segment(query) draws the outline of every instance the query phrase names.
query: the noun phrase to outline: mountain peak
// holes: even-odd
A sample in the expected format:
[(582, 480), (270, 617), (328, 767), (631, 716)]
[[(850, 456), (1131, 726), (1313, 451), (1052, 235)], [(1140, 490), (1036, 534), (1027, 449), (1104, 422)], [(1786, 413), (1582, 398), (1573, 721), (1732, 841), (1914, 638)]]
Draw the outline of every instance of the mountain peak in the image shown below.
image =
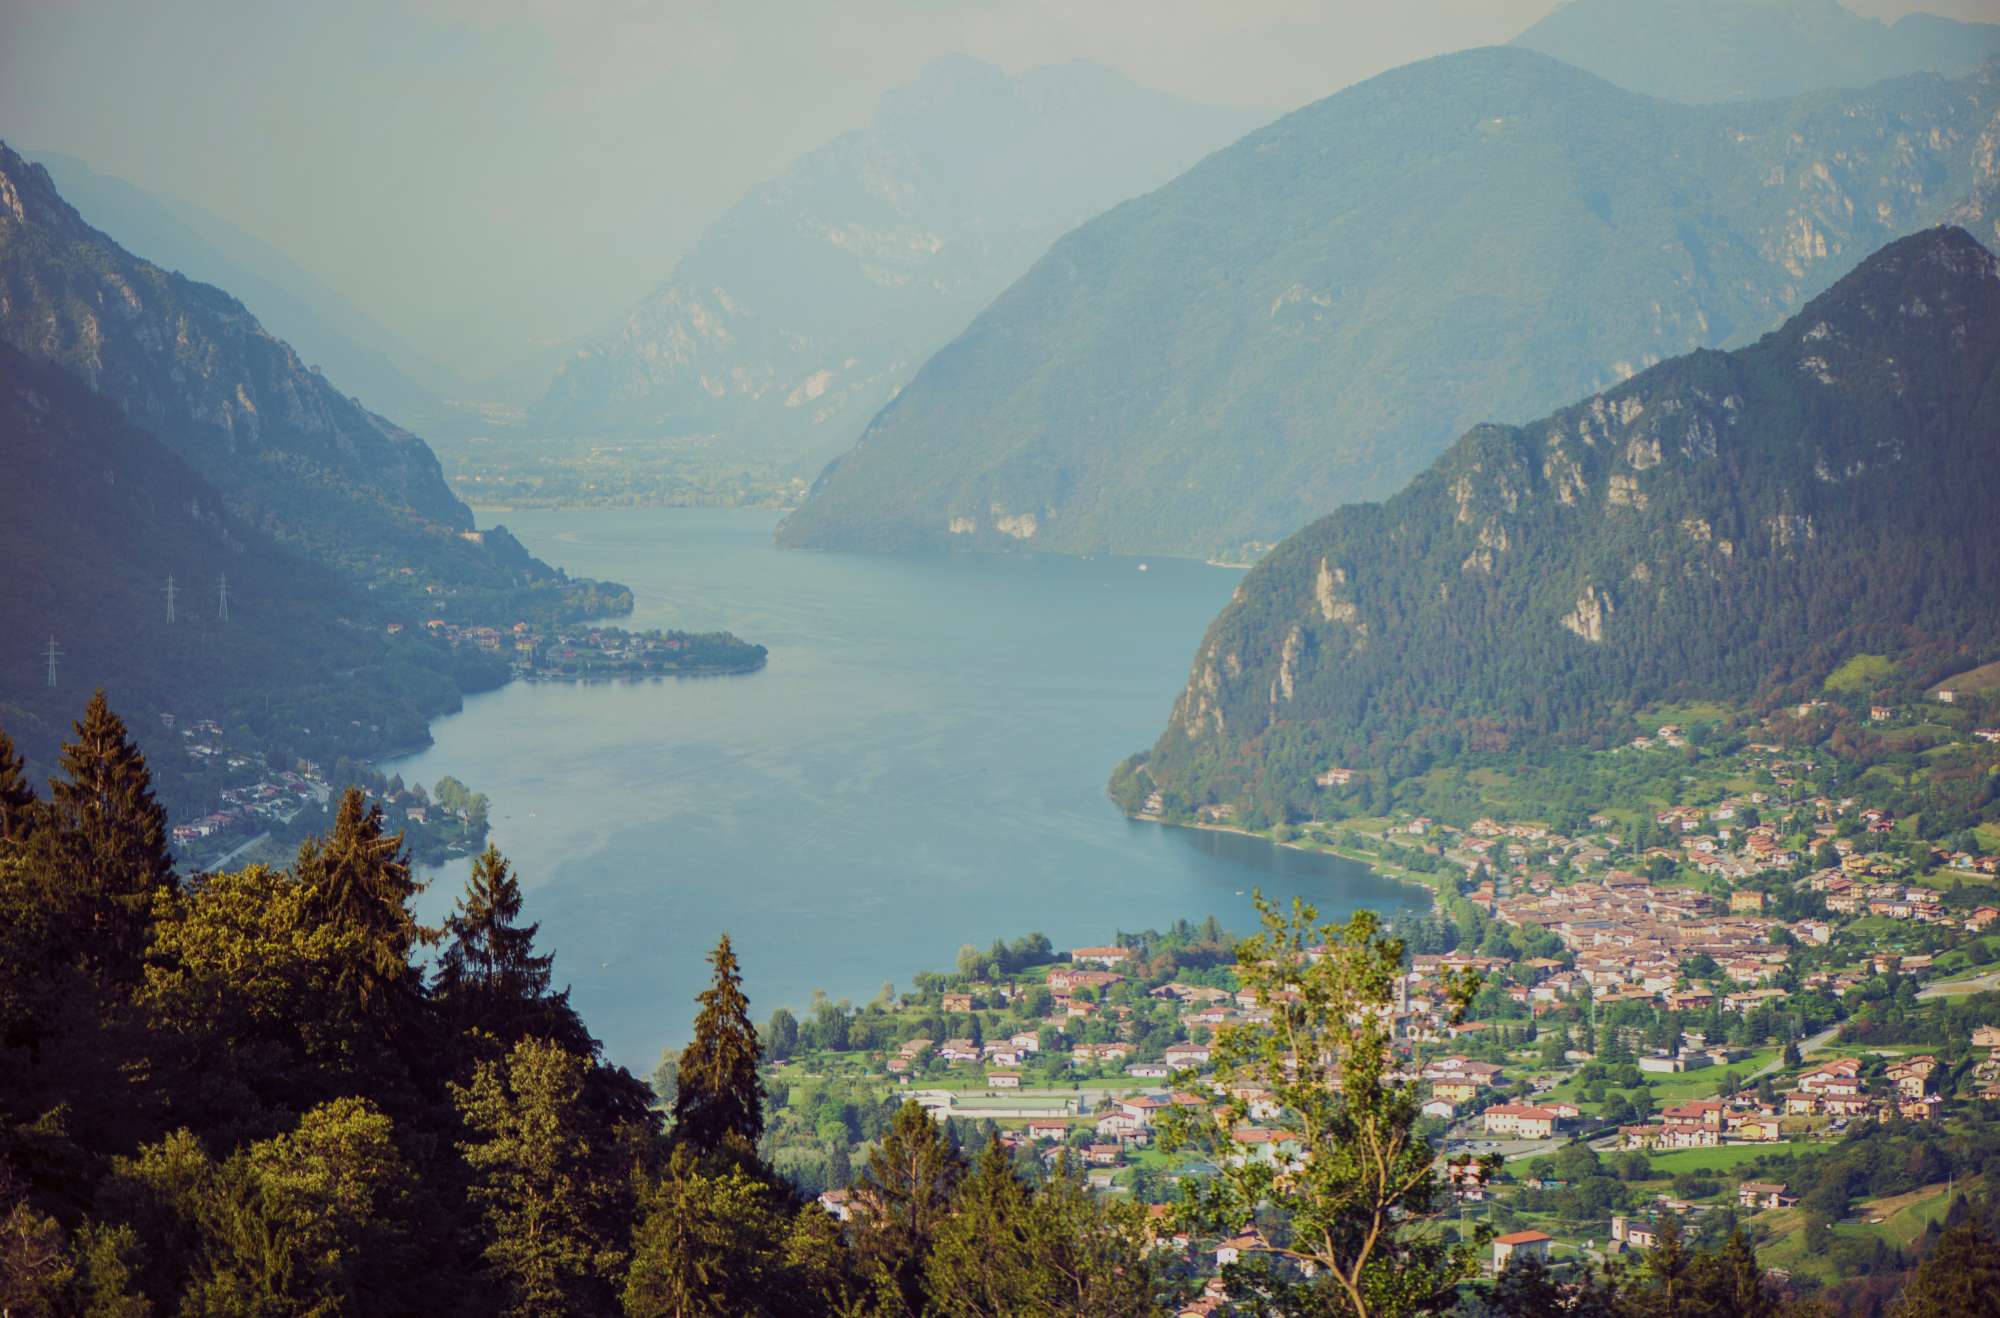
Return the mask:
[(1973, 326), (2000, 328), (2000, 260), (1962, 228), (1946, 224), (1906, 236), (1871, 254), (1771, 336), (1799, 347), (1809, 345), (1823, 357), (1836, 353), (1852, 362), (1880, 355), (1887, 346), (1906, 355), (1913, 342), (1932, 343), (1939, 352), (1964, 343)]
[(1913, 12), (1890, 24), (1856, 13), (1834, 0), (1569, 0), (1521, 34), (1514, 44), (1546, 53), (1641, 93), (1691, 103), (1764, 99), (1835, 87), (1856, 87), (1920, 71), (1962, 77), (2000, 49), (2000, 24), (1964, 22)]
[(1838, 304), (1865, 298), (1889, 285), (1915, 292), (1927, 291), (1958, 292), (1984, 281), (2000, 280), (2000, 260), (1963, 228), (1949, 223), (1919, 231), (1894, 241), (1873, 253), (1808, 306), (1807, 312), (1824, 304)]
[(87, 231), (88, 227), (76, 210), (62, 198), (46, 168), (23, 157), (4, 140), (0, 140), (0, 226), (19, 224), (45, 229)]
[(1154, 785), (1191, 804), (1250, 800), (1272, 818), (1312, 813), (1314, 765), (1368, 766), (1399, 780), (1459, 754), (1552, 743), (1620, 745), (1634, 708), (1697, 696), (1733, 703), (1779, 702), (1813, 690), (1848, 655), (2000, 644), (2000, 550), (1982, 530), (2000, 493), (2000, 278), (1994, 257), (1961, 230), (1937, 227), (1887, 244), (1771, 335), (1735, 352), (1694, 351), (1523, 426), (1480, 425), (1386, 503), (1345, 506), (1285, 539), (1251, 571), (1198, 650), (1189, 683), (1147, 768)]
[(802, 547), (1024, 549), (1252, 559), (1295, 528), (1341, 503), (1390, 495), (1476, 421), (1535, 416), (1696, 348), (1744, 344), (1778, 325), (1881, 244), (1938, 221), (1991, 171), (1983, 145), (2000, 105), (2000, 84), (1919, 76), (1868, 89), (1737, 106), (1694, 107), (1635, 93), (1531, 49), (1482, 48), (1424, 60), (1338, 92), (1216, 152), (1169, 184), (1101, 215), (1065, 236), (922, 368), (780, 527), (780, 543)]

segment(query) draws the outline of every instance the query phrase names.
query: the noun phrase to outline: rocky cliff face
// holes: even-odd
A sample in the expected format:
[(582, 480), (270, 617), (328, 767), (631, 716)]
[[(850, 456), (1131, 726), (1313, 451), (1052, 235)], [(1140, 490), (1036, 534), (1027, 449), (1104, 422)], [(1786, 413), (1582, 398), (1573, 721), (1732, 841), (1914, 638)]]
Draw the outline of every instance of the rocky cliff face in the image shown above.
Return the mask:
[(92, 228), (58, 195), (46, 171), (0, 144), (0, 334), (22, 352), (72, 370), (225, 489), (256, 481), (256, 473), (309, 466), (313, 479), (330, 479), (454, 529), (470, 529), (471, 513), (450, 493), (433, 454), (420, 439), (374, 415), (302, 363), (287, 344), (269, 335), (233, 297), (136, 259)]
[(1982, 528), (2000, 491), (2000, 265), (1963, 230), (1942, 227), (1890, 244), (1778, 330), (1744, 350), (1682, 356), (1532, 424), (1477, 427), (1392, 500), (1342, 509), (1289, 538), (1255, 568), (1203, 641), (1169, 728), (1152, 752), (1152, 777), (1195, 802), (1257, 796), (1274, 809), (1309, 809), (1312, 778), (1329, 765), (1379, 767), (1400, 778), (1442, 754), (1596, 735), (1638, 702), (1686, 696), (1747, 698), (1818, 680), (1850, 653), (2000, 645), (2000, 549)]
[(2000, 65), (1954, 83), (1932, 76), (1750, 105), (1687, 107), (1636, 96), (1535, 53), (1504, 49), (1466, 52), (1396, 70), (1302, 110), (1212, 156), (1177, 180), (1070, 233), (927, 364), (780, 530), (783, 542), (804, 547), (1021, 549), (1250, 557), (1340, 502), (1391, 494), (1474, 422), (1535, 415), (1696, 347), (1748, 342), (1796, 310), (1869, 250), (1938, 219), (1979, 185), (2000, 98)]
[[(0, 339), (31, 361), (63, 369), (120, 410), (124, 418), (183, 460), (227, 501), (232, 517), (354, 580), (394, 584), (393, 595), (435, 588), (468, 609), (520, 607), (506, 593), (522, 587), (547, 587), (542, 597), (559, 610), (571, 584), (505, 535), (475, 531), (471, 511), (450, 492), (434, 454), (420, 438), (374, 414), (302, 361), (227, 292), (168, 272), (128, 252), (87, 224), (57, 192), (47, 172), (0, 143)], [(595, 596), (574, 607), (601, 608)]]
[(843, 135), (748, 194), (717, 221), (665, 284), (631, 310), (615, 332), (579, 347), (530, 414), (531, 425), (552, 435), (709, 436), (719, 448), (820, 461), (845, 446), (930, 354), (1070, 226), (1165, 179), (1258, 122), (1255, 116), (1197, 106), (1142, 89), (1092, 65), (1068, 65), (1008, 77), (992, 66), (961, 58), (937, 62), (912, 85), (886, 95), (871, 127)]

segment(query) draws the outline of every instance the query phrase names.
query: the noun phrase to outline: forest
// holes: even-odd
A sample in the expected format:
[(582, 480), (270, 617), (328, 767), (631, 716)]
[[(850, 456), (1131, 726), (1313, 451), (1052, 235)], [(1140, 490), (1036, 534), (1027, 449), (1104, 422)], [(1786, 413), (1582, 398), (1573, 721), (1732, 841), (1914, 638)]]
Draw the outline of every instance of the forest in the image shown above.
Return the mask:
[[(766, 1056), (725, 934), (667, 1099), (610, 1062), (558, 984), (508, 862), (489, 847), (442, 927), (423, 927), (412, 910), (419, 888), (401, 838), (349, 791), (326, 834), (303, 843), (291, 868), (177, 874), (144, 758), (101, 692), (73, 726), (45, 795), (34, 790), (11, 743), (0, 733), (0, 1310), (23, 1315), (510, 1313), (668, 1315), (1179, 1314), (1199, 1284), (1170, 1245), (1174, 1234), (1261, 1228), (1277, 1243), (1266, 1257), (1222, 1269), (1238, 1312), (1279, 1314), (1774, 1315), (1784, 1310), (1740, 1236), (1698, 1247), (1670, 1240), (1627, 1269), (1556, 1277), (1528, 1264), (1476, 1285), (1476, 1239), (1449, 1246), (1428, 1230), (1441, 1194), (1410, 1090), (1386, 1079), (1391, 1052), (1378, 1015), (1406, 947), (1365, 912), (1340, 926), (1266, 910), (1264, 932), (1237, 945), (1238, 975), (1267, 1002), (1287, 1004), (1277, 1024), (1221, 1036), (1218, 1083), (1266, 1086), (1313, 1157), (1292, 1177), (1257, 1162), (1181, 1179), (1178, 1200), (1155, 1209), (1091, 1194), (1067, 1162), (1026, 1176), (998, 1140), (969, 1141), (910, 1102), (882, 1114), (840, 1220), (775, 1169), (764, 1153)], [(1967, 1314), (1966, 1295), (1991, 1297), (2000, 1244), (1984, 1197), (1958, 1208), (1908, 1285), (1899, 1314)], [(1217, 1130), (1195, 1117), (1163, 1128), (1169, 1147), (1213, 1151)], [(1046, 943), (1029, 940), (969, 957), (1043, 958)], [(1878, 1175), (1857, 1163), (1820, 1180), (1861, 1185)], [(1300, 1055), (1334, 1058), (1341, 1083), (1297, 1062)]]
[[(1606, 749), (1627, 739), (1637, 710), (1672, 701), (1725, 701), (1767, 710), (1823, 695), (1825, 680), (1858, 654), (1878, 655), (1931, 682), (1994, 658), (2000, 562), (1982, 525), (1996, 495), (2000, 302), (1992, 255), (1960, 229), (1939, 228), (1890, 244), (1758, 343), (1733, 352), (1694, 351), (1526, 426), (1477, 426), (1404, 490), (1382, 504), (1350, 504), (1296, 533), (1257, 565), (1202, 642), (1171, 724), (1144, 762), (1153, 784), (1187, 805), (1241, 801), (1275, 820), (1313, 814), (1315, 775), (1338, 765), (1400, 783), (1435, 767), (1533, 755), (1551, 744)], [(1113, 790), (1130, 800), (1132, 763)]]

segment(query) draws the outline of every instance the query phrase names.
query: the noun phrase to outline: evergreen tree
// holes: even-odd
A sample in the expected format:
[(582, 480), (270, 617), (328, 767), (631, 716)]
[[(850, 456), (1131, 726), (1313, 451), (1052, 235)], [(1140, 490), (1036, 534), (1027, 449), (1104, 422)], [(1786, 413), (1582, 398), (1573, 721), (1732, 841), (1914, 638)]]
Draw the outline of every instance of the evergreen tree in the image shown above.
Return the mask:
[(785, 1275), (785, 1245), (789, 1227), (782, 1196), (771, 1184), (751, 1175), (741, 1166), (729, 1166), (709, 1174), (688, 1145), (674, 1151), (662, 1178), (645, 1193), (644, 1214), (633, 1235), (633, 1256), (622, 1297), (627, 1318), (685, 1318), (729, 1314), (750, 1318), (787, 1312), (794, 1292)]
[(936, 1121), (912, 1100), (899, 1107), (890, 1128), (871, 1155), (858, 1192), (865, 1213), (854, 1244), (858, 1266), (884, 1315), (915, 1315), (925, 1313), (924, 1268), (934, 1242), (949, 1215), (964, 1163)]
[(497, 849), (489, 845), (474, 863), (466, 888), (444, 926), (445, 943), (435, 986), (436, 996), (462, 1024), (488, 1029), (512, 1041), (519, 1026), (550, 993), (553, 956), (535, 954), (534, 943), (540, 926), (520, 923), (523, 901), (518, 881)]
[(676, 1136), (701, 1152), (712, 1152), (733, 1140), (751, 1149), (763, 1132), (762, 1092), (758, 1069), (760, 1048), (742, 988), (738, 963), (726, 933), (709, 959), (715, 971), (711, 987), (699, 995), (700, 1010), (695, 1021), (693, 1039), (680, 1056), (674, 1110)]
[(100, 689), (90, 700), (82, 720), (74, 724), (74, 740), (63, 743), (59, 758), (60, 777), (52, 781), (47, 846), (38, 848), (37, 868), (56, 909), (63, 913), (84, 962), (119, 979), (136, 972), (154, 897), (177, 886), (169, 852), (166, 814), (154, 798), (144, 758)]
[(458, 1145), (471, 1174), (470, 1197), (481, 1213), (482, 1260), (506, 1296), (505, 1314), (604, 1313), (612, 1307), (615, 1283), (625, 1270), (623, 1242), (629, 1229), (631, 1206), (625, 1179), (631, 1168), (619, 1129), (608, 1129), (588, 1111), (586, 1077), (592, 1064), (549, 1041), (529, 1039), (518, 1044), (503, 1058), (478, 1064), (470, 1084), (450, 1086), (461, 1120), (475, 1138)]
[(1661, 1220), (1657, 1234), (1657, 1245), (1645, 1256), (1638, 1313), (1645, 1316), (1658, 1315), (1662, 1318), (1676, 1318), (1689, 1308), (1698, 1280), (1693, 1274), (1695, 1259), (1688, 1250), (1677, 1217), (1667, 1213)]
[(4, 730), (0, 728), (0, 846), (24, 843), (35, 821), (36, 795), (25, 774), (25, 762)]
[(1684, 1307), (1683, 1312), (1718, 1318), (1776, 1318), (1781, 1306), (1776, 1296), (1764, 1283), (1764, 1271), (1748, 1241), (1740, 1230), (1733, 1231), (1720, 1250), (1699, 1254), (1689, 1271), (1694, 1284), (1693, 1303)]
[(407, 993), (415, 988), (416, 972), (409, 960), (417, 945), (435, 941), (436, 933), (417, 924), (410, 904), (424, 886), (413, 875), (401, 834), (385, 834), (380, 806), (365, 805), (361, 790), (349, 787), (341, 799), (332, 833), (325, 839), (309, 839), (300, 847), (295, 874), (307, 891), (310, 914), (333, 929), (358, 931), (362, 937), (361, 955), (344, 977), (365, 1007), (378, 1007), (390, 993)]
[(1896, 1318), (2000, 1318), (2000, 1240), (1969, 1224), (1946, 1229), (1932, 1254), (1917, 1268), (1894, 1311)]
[(1624, 1312), (1613, 1284), (1584, 1271), (1578, 1275), (1559, 1275), (1537, 1259), (1524, 1258), (1511, 1261), (1497, 1276), (1494, 1284), (1483, 1298), (1483, 1312), (1493, 1318), (1621, 1318)]
[(1010, 1156), (997, 1139), (985, 1143), (969, 1176), (960, 1184), (950, 1215), (940, 1230), (926, 1262), (926, 1285), (937, 1311), (949, 1315), (1004, 1315), (1030, 1311), (1033, 1292), (1028, 1255), (1028, 1190), (1014, 1172)]

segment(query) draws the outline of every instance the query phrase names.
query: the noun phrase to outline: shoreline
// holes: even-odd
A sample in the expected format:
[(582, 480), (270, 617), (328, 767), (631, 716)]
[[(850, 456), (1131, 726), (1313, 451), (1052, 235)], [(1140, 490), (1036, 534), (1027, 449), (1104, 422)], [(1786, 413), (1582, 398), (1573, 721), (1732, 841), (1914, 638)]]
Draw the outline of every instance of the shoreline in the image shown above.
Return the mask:
[(1408, 886), (1423, 889), (1436, 905), (1440, 895), (1439, 877), (1409, 870), (1369, 853), (1347, 850), (1328, 844), (1281, 841), (1264, 832), (1257, 832), (1235, 825), (1200, 822), (1177, 823), (1152, 814), (1138, 813), (1124, 816), (1131, 821), (1167, 827), (1227, 833), (1263, 841), (1273, 846), (1311, 854), (1330, 855), (1362, 865), (1378, 876)]

